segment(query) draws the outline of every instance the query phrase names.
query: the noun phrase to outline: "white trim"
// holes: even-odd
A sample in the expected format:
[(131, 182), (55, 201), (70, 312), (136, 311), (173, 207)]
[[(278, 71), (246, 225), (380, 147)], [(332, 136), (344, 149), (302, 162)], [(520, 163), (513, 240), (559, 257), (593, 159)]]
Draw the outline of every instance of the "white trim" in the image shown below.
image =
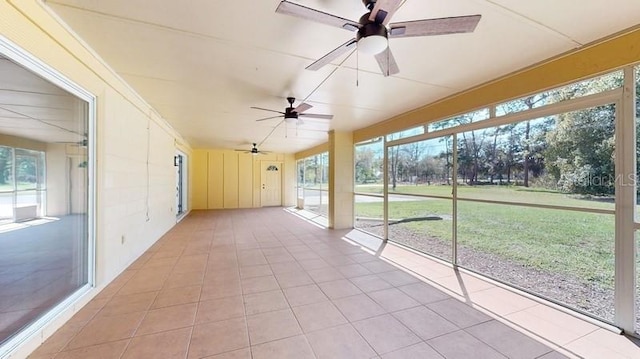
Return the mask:
[[(636, 265), (635, 261), (636, 249), (635, 228), (636, 184), (622, 183), (616, 183), (615, 199), (616, 203), (615, 231), (615, 324), (623, 329), (628, 333), (634, 333), (636, 312), (635, 304), (636, 286)], [(636, 128), (635, 108), (636, 104), (634, 70), (633, 66), (629, 66), (624, 69), (624, 82), (622, 99), (616, 103), (615, 148), (615, 173), (617, 178), (631, 179), (636, 177)]]
[(96, 162), (96, 97), (92, 94), (32, 55), (0, 34), (0, 53), (12, 61), (82, 100), (86, 102), (88, 106), (87, 112), (88, 130), (87, 134), (88, 146), (87, 150), (88, 160), (88, 166), (87, 173), (88, 177), (87, 228), (87, 283), (42, 316), (0, 347), (0, 358), (19, 349), (19, 347), (28, 341), (35, 340), (42, 330), (54, 319), (71, 308), (71, 306), (90, 291), (95, 286), (96, 280), (96, 201), (97, 169)]
[(622, 88), (577, 98), (532, 109), (507, 115), (453, 127), (431, 132), (424, 134), (400, 139), (386, 143), (386, 146), (393, 146), (411, 143), (419, 141), (442, 137), (450, 135), (493, 127), (540, 118), (603, 105), (615, 102), (622, 96)]

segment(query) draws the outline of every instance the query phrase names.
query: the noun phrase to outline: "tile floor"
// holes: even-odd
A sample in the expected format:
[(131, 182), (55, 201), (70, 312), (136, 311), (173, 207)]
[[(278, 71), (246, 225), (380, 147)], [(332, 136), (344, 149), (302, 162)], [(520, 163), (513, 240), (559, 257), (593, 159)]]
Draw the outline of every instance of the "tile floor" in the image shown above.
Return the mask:
[(211, 359), (400, 358), (640, 358), (640, 350), (636, 342), (469, 275), (393, 245), (386, 245), (375, 255), (355, 243), (376, 242), (359, 232), (325, 230), (281, 208), (214, 211), (195, 211), (161, 239), (31, 355), (31, 359), (104, 358), (207, 358)]

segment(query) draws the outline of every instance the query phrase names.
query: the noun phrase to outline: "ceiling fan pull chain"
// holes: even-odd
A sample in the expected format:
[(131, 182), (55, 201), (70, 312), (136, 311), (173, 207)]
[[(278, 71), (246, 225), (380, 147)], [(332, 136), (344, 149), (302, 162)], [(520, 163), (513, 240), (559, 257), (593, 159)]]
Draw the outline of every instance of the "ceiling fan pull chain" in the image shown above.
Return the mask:
[(357, 47), (358, 45), (356, 44), (356, 81), (356, 87), (359, 87), (359, 50)]

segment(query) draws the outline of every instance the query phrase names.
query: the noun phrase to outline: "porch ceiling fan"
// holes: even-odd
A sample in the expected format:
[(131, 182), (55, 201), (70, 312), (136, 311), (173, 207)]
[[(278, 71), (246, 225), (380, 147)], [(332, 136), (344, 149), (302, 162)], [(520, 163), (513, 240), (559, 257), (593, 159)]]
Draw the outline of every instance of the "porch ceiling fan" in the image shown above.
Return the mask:
[(310, 118), (326, 120), (331, 120), (333, 117), (333, 115), (318, 114), (307, 113), (305, 112), (314, 106), (303, 102), (294, 108), (293, 105), (296, 99), (293, 97), (287, 97), (287, 102), (289, 103), (289, 107), (286, 107), (284, 112), (275, 110), (258, 107), (250, 107), (253, 109), (278, 113), (280, 115), (272, 116), (256, 120), (257, 121), (263, 121), (278, 118), (284, 118), (284, 121), (288, 123), (294, 123), (298, 125), (304, 123), (302, 118)]
[(257, 148), (257, 144), (256, 143), (252, 143), (252, 148), (249, 150), (245, 150), (237, 149), (234, 151), (239, 151), (245, 153), (249, 153), (253, 155), (259, 155), (257, 154), (266, 155), (270, 153), (271, 152), (265, 151), (261, 151)]
[(361, 16), (357, 22), (287, 1), (281, 1), (276, 10), (277, 13), (289, 15), (355, 32), (356, 37), (347, 41), (307, 67), (310, 70), (317, 70), (328, 64), (343, 54), (357, 47), (361, 52), (374, 55), (384, 76), (394, 75), (400, 72), (388, 43), (389, 38), (444, 35), (448, 34), (473, 32), (481, 18), (481, 15), (475, 15), (428, 19), (393, 23), (389, 23), (394, 13), (403, 5), (406, 0), (362, 0), (368, 12)]

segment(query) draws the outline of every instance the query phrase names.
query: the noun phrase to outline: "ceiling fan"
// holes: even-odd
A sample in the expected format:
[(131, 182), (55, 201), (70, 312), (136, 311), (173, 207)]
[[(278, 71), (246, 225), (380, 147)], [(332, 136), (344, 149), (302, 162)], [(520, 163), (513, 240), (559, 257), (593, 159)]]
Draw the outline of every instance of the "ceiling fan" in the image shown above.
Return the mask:
[(476, 15), (428, 19), (393, 23), (388, 24), (395, 11), (407, 0), (361, 0), (369, 12), (365, 13), (357, 22), (313, 9), (287, 1), (281, 1), (275, 12), (293, 16), (344, 29), (356, 33), (356, 37), (344, 43), (307, 67), (306, 69), (315, 71), (330, 63), (341, 55), (357, 47), (361, 52), (374, 55), (384, 76), (393, 75), (399, 73), (399, 69), (388, 45), (388, 38), (395, 38), (438, 35), (473, 32), (481, 18), (481, 15)]
[(260, 119), (255, 121), (263, 121), (276, 118), (283, 117), (285, 122), (290, 123), (302, 124), (304, 122), (299, 118), (302, 117), (329, 120), (333, 119), (333, 115), (313, 114), (304, 112), (313, 107), (312, 105), (306, 103), (302, 103), (294, 108), (292, 104), (296, 101), (294, 97), (286, 97), (290, 107), (286, 107), (284, 112), (280, 111), (274, 110), (258, 107), (251, 107), (252, 109), (256, 109), (266, 111), (279, 113), (279, 115)]
[(260, 154), (265, 155), (270, 153), (270, 152), (258, 150), (257, 145), (256, 143), (252, 143), (252, 148), (249, 150), (241, 150), (237, 149), (234, 151), (240, 151), (245, 153), (249, 153), (253, 155), (257, 155)]

